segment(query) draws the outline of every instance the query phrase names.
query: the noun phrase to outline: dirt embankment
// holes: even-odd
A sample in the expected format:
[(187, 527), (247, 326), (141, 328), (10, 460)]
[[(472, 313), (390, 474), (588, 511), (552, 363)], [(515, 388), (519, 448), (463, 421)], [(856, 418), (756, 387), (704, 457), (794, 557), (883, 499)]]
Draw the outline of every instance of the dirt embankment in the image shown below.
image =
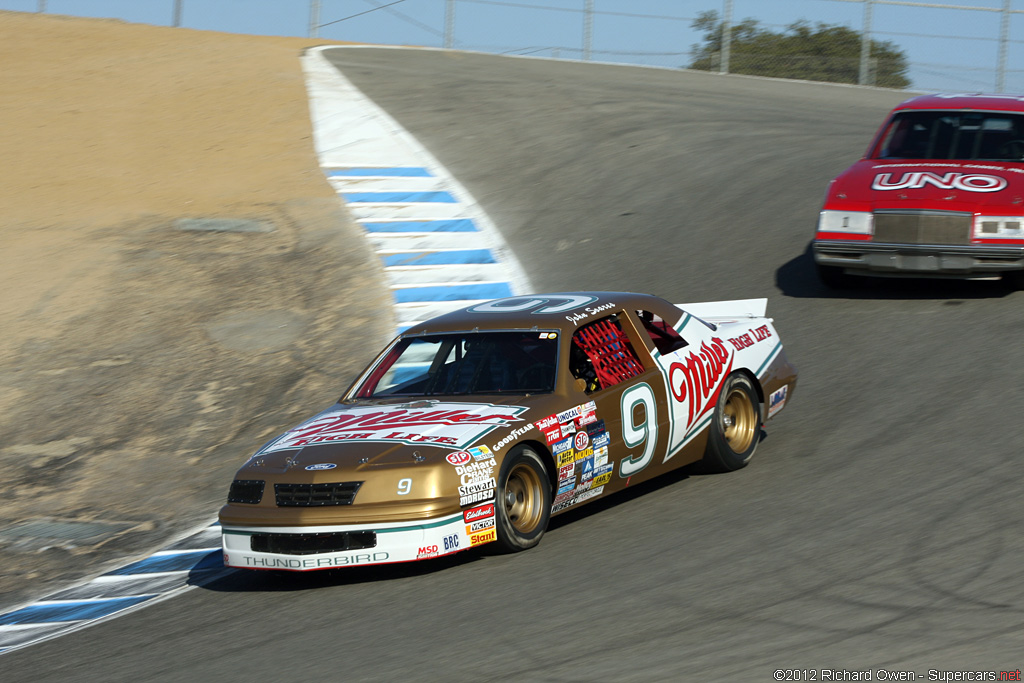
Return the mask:
[[(101, 569), (126, 555), (148, 551), (172, 534), (213, 519), (235, 468), (262, 440), (334, 400), (392, 330), (382, 279), (361, 236), (345, 214), (316, 164), (299, 56), (303, 48), (323, 41), (234, 35), (46, 15), (0, 12), (0, 289), (0, 552), (0, 609)], [(27, 521), (123, 521), (128, 530), (89, 543), (16, 535)]]

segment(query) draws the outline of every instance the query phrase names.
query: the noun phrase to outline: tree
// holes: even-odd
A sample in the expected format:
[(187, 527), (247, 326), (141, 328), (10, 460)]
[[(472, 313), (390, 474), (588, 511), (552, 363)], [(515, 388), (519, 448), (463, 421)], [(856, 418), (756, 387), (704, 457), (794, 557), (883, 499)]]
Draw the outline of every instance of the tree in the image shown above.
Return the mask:
[[(756, 20), (748, 18), (731, 26), (729, 71), (733, 73), (841, 83), (859, 83), (862, 33), (843, 26), (820, 23), (812, 27), (807, 21), (795, 22), (779, 33), (762, 28)], [(870, 40), (870, 85), (903, 89), (910, 85), (906, 55), (891, 42)], [(703, 70), (719, 70), (721, 61), (723, 25), (716, 11), (702, 12), (691, 26), (703, 32), (704, 44), (692, 46), (692, 58), (689, 68)]]

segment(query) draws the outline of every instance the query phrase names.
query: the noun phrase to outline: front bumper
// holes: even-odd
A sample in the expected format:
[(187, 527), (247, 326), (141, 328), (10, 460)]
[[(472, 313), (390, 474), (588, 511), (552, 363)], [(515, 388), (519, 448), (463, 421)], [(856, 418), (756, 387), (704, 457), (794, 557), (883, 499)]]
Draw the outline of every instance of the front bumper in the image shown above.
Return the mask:
[(815, 262), (820, 265), (838, 267), (855, 274), (908, 275), (972, 278), (995, 277), (1007, 271), (1024, 270), (1024, 246), (1012, 245), (942, 245), (891, 243), (845, 240), (813, 240), (812, 247)]
[[(363, 566), (420, 560), (458, 552), (496, 539), (493, 516), (469, 519), (462, 512), (427, 521), (378, 525), (313, 526), (291, 527), (259, 527), (227, 525), (222, 527), (222, 545), (225, 565), (238, 568), (304, 571), (342, 567)], [(338, 549), (322, 550), (333, 543)]]

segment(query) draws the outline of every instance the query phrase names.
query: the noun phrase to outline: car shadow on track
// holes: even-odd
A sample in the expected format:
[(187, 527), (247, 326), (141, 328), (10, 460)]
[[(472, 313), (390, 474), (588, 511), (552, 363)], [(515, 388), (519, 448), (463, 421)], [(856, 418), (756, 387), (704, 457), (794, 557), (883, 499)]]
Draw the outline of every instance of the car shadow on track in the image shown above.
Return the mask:
[(823, 284), (817, 274), (809, 242), (803, 253), (782, 265), (776, 272), (776, 285), (784, 295), (797, 298), (870, 299), (978, 299), (1003, 298), (1014, 292), (1014, 288), (1000, 280), (969, 280), (926, 278), (857, 277), (855, 286), (843, 289), (831, 289)]

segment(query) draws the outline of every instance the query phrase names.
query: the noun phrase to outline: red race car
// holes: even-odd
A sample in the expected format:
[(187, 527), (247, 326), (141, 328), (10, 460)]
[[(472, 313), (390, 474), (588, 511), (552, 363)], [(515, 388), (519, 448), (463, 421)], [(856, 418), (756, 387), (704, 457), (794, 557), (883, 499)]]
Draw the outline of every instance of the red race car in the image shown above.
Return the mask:
[(812, 244), (814, 259), (822, 282), (831, 287), (851, 286), (858, 281), (850, 275), (937, 277), (972, 279), (1009, 278), (1016, 286), (1024, 282), (1024, 96), (974, 94), (970, 95), (927, 95), (906, 100), (893, 110), (868, 149), (866, 155), (830, 183)]

